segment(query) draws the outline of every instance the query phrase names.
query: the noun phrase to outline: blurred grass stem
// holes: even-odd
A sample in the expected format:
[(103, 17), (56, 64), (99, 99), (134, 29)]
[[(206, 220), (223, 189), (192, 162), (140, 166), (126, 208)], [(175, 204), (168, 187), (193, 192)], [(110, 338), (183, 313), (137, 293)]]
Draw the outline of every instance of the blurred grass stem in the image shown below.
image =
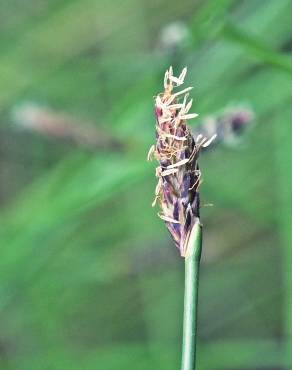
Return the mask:
[(199, 280), (199, 269), (201, 256), (202, 242), (202, 228), (200, 223), (196, 222), (194, 226), (188, 243), (187, 252), (185, 259), (185, 283), (184, 306), (183, 336), (182, 355), (182, 363), (181, 370), (194, 370), (196, 366), (196, 353), (197, 331), (198, 294)]

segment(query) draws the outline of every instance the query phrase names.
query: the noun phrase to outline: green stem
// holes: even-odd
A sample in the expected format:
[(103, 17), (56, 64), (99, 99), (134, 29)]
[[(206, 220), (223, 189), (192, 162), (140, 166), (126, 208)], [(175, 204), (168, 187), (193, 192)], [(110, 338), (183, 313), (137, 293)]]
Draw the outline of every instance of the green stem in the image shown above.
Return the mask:
[(185, 259), (185, 284), (184, 307), (183, 337), (182, 356), (182, 363), (181, 370), (195, 370), (196, 364), (196, 350), (197, 328), (198, 295), (199, 277), (199, 269), (202, 245), (202, 229), (200, 224), (198, 221), (194, 226), (188, 243), (187, 252)]

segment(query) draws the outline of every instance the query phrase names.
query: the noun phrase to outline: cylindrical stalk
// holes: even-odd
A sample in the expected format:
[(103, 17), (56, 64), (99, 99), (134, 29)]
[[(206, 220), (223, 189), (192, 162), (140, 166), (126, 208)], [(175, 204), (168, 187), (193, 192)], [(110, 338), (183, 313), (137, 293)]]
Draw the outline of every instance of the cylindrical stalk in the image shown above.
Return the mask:
[(196, 364), (196, 353), (197, 331), (198, 294), (199, 278), (199, 269), (202, 245), (202, 229), (200, 224), (198, 221), (194, 226), (189, 241), (185, 261), (185, 283), (184, 306), (183, 335), (182, 358), (182, 363), (181, 370), (195, 370)]

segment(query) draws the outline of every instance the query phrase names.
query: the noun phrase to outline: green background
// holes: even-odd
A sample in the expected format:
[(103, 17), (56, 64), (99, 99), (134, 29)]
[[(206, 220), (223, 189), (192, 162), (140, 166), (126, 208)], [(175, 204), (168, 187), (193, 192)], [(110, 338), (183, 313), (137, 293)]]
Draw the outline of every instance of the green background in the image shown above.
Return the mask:
[[(155, 209), (151, 208), (156, 180), (154, 174), (156, 164), (145, 161), (147, 152), (154, 139), (153, 96), (161, 91), (164, 71), (172, 64), (177, 75), (184, 66), (189, 66), (185, 84), (195, 86), (192, 95), (195, 99), (193, 111), (200, 114), (194, 125), (202, 118), (238, 103), (248, 104), (255, 113), (254, 125), (240, 145), (233, 147), (221, 146), (203, 155), (200, 160), (204, 181), (201, 187), (202, 203), (213, 203), (212, 207), (202, 207), (204, 238), (200, 288), (198, 370), (292, 369), (292, 174), (291, 170), (292, 110), (292, 0), (197, 1), (135, 0), (0, 0), (0, 6), (0, 366), (0, 370), (176, 370), (180, 368), (183, 298), (183, 263)], [(22, 104), (33, 104), (72, 117), (86, 131), (86, 121), (121, 144), (90, 150), (69, 141), (25, 129), (14, 122), (15, 111), (21, 111)], [(162, 36), (172, 22), (178, 22), (183, 36), (178, 44), (171, 38), (163, 45)]]

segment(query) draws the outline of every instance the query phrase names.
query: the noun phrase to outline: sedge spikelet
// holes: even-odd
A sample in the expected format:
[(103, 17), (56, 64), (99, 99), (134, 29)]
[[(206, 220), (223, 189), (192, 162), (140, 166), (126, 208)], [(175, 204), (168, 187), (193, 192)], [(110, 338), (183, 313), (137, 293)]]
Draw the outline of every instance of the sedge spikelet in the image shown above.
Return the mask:
[(200, 134), (206, 136), (212, 136), (216, 133), (216, 139), (212, 143), (207, 149), (208, 150), (212, 149), (218, 145), (223, 144), (228, 146), (235, 147), (240, 143), (243, 137), (247, 130), (251, 128), (254, 117), (254, 112), (250, 108), (245, 106), (235, 105), (236, 106), (231, 106), (226, 109), (218, 114), (210, 115), (204, 118), (200, 123), (200, 124), (193, 128), (192, 133), (196, 136)]
[(155, 198), (153, 205), (158, 201), (161, 211), (158, 216), (164, 220), (169, 231), (180, 253), (184, 258), (188, 254), (187, 247), (191, 232), (195, 223), (200, 222), (200, 205), (199, 188), (201, 180), (201, 174), (198, 163), (198, 157), (201, 148), (209, 145), (213, 138), (208, 140), (200, 135), (195, 140), (187, 124), (188, 120), (196, 117), (197, 113), (188, 113), (192, 105), (192, 100), (188, 101), (188, 97), (191, 87), (175, 92), (174, 89), (183, 84), (188, 69), (184, 68), (179, 76), (175, 77), (173, 74), (172, 66), (165, 72), (164, 85), (164, 92), (160, 93), (155, 100), (156, 128), (156, 144), (151, 147), (148, 155), (148, 159), (152, 159), (153, 154), (160, 164), (156, 169), (156, 175), (158, 179), (158, 183), (155, 192)]

